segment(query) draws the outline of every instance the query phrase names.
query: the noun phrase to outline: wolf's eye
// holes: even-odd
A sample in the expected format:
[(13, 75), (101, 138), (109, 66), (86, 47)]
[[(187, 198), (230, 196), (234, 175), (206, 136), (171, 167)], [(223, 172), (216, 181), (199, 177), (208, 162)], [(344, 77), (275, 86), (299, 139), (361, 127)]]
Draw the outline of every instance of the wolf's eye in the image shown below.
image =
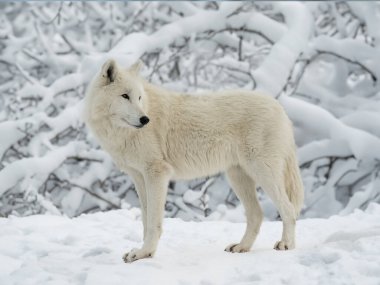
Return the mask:
[(141, 96), (139, 96), (139, 102), (141, 100)]
[(130, 98), (128, 94), (122, 94), (121, 96), (125, 99), (129, 100)]

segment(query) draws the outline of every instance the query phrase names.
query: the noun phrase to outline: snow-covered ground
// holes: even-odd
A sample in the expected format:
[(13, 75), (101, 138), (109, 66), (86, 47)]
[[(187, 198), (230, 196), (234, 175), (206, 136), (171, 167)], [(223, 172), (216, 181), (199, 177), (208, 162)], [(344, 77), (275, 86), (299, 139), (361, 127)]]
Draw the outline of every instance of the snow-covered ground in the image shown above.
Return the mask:
[(380, 204), (371, 204), (365, 212), (358, 210), (348, 216), (334, 216), (327, 219), (309, 219), (299, 220), (297, 229), (298, 245), (296, 250), (282, 252), (273, 250), (272, 246), (281, 234), (281, 222), (264, 222), (259, 236), (253, 248), (249, 253), (235, 254), (224, 252), (224, 246), (241, 238), (245, 224), (222, 221), (186, 222), (179, 219), (165, 219), (164, 232), (156, 256), (152, 259), (141, 260), (131, 264), (122, 263), (122, 253), (142, 244), (142, 227), (137, 209), (112, 211), (81, 216), (71, 219), (62, 216), (38, 215), (20, 218), (16, 217), (0, 219), (0, 285), (19, 284), (55, 284), (124, 284), (182, 284), (310, 284), (380, 284)]

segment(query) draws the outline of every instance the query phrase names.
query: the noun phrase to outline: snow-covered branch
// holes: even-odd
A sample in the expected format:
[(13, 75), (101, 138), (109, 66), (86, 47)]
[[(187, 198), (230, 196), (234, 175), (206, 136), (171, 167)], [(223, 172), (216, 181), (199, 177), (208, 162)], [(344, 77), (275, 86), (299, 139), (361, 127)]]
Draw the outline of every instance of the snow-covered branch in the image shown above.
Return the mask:
[[(213, 89), (240, 88), (254, 89), (277, 98), (284, 106), (293, 122), (306, 192), (305, 216), (328, 215), (342, 211), (346, 213), (357, 207), (365, 207), (370, 200), (379, 200), (378, 173), (380, 157), (380, 134), (378, 126), (380, 105), (380, 55), (377, 3), (260, 2), (256, 3), (240, 2), (111, 2), (15, 3), (1, 3), (0, 31), (0, 134), (0, 172), (0, 214), (63, 213), (73, 216), (93, 211), (138, 205), (132, 182), (115, 168), (107, 155), (101, 151), (81, 121), (82, 100), (87, 84), (106, 58), (113, 57), (126, 67), (139, 58), (147, 65), (142, 74), (156, 84), (183, 92), (194, 92)], [(219, 204), (236, 205), (236, 198), (221, 174), (210, 179), (171, 184), (167, 207), (168, 215), (192, 219), (200, 219), (221, 208)], [(267, 205), (265, 196), (260, 194), (263, 204)]]

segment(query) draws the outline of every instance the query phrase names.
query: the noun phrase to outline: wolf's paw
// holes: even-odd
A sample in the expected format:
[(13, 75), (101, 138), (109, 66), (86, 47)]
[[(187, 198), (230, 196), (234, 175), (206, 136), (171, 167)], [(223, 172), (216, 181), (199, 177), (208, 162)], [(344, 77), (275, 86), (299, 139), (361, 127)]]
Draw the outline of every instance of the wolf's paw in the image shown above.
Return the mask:
[(232, 244), (226, 247), (225, 250), (227, 252), (239, 253), (248, 252), (250, 249), (250, 247), (242, 245), (243, 244), (239, 243), (237, 244)]
[(274, 249), (277, 250), (287, 250), (294, 249), (294, 244), (288, 242), (282, 241), (277, 241), (274, 246)]
[(153, 252), (149, 252), (143, 249), (133, 249), (129, 252), (124, 254), (123, 257), (123, 261), (126, 263), (130, 263), (140, 259), (153, 257)]

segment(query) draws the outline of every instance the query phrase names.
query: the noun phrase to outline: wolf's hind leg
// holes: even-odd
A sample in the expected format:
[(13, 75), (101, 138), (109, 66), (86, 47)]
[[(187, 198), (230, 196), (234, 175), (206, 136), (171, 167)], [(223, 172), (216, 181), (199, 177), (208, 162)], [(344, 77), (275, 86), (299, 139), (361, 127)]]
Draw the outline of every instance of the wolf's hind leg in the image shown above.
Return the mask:
[(295, 246), (295, 235), (296, 213), (294, 206), (291, 203), (285, 189), (284, 176), (283, 169), (281, 168), (283, 164), (279, 162), (270, 162), (268, 161), (264, 163), (258, 163), (256, 171), (257, 177), (257, 182), (271, 199), (274, 203), (279, 212), (280, 215), (283, 222), (283, 231), (281, 240), (275, 243), (274, 249), (279, 250), (284, 250), (293, 249)]
[(256, 238), (260, 228), (263, 219), (263, 215), (262, 210), (257, 198), (256, 192), (255, 181), (239, 166), (233, 166), (226, 171), (227, 177), (229, 181), (232, 188), (243, 205), (244, 207), (247, 219), (247, 224), (245, 233), (243, 237), (239, 243), (232, 244), (227, 247), (224, 251), (233, 252), (245, 252), (249, 251)]

